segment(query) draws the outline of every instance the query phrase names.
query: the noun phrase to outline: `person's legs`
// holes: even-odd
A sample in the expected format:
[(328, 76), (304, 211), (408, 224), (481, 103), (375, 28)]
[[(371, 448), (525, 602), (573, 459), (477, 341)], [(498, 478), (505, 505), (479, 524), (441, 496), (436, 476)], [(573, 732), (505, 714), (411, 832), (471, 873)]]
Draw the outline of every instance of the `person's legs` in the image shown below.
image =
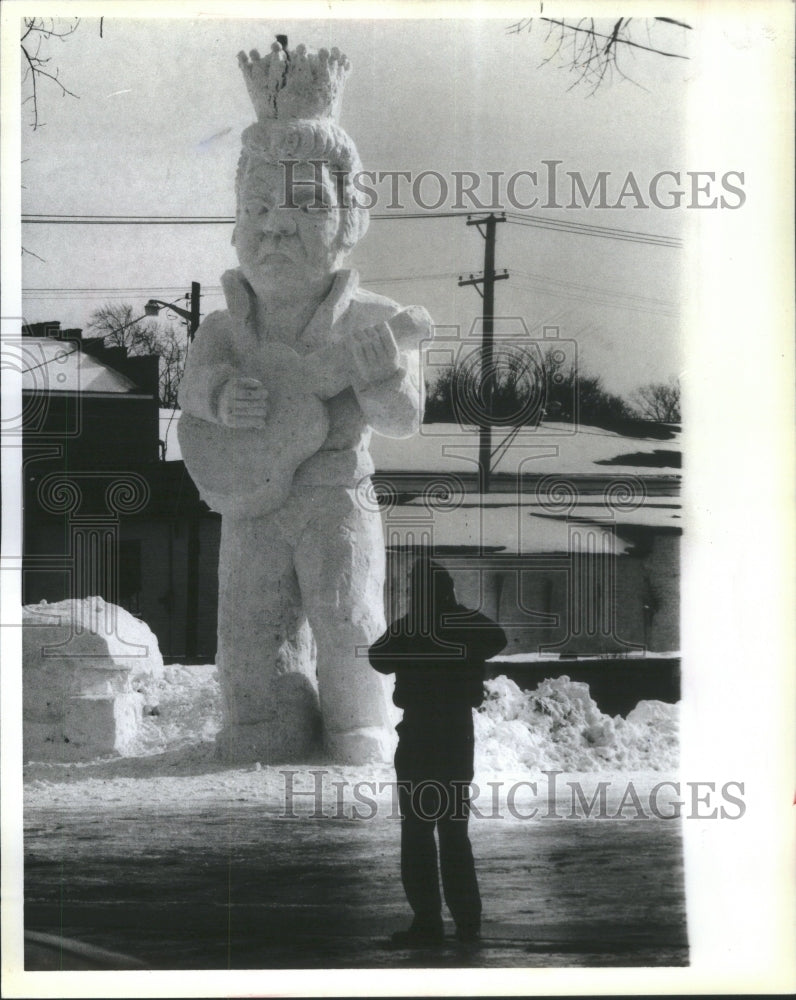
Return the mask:
[(421, 813), (418, 801), (413, 801), (412, 789), (399, 784), (399, 802), (401, 810), (401, 872), (403, 887), (414, 916), (413, 926), (428, 929), (441, 928), (442, 924), (436, 841), (434, 836), (435, 821), (424, 817), (435, 814), (438, 798), (429, 787), (424, 790)]
[(470, 790), (469, 782), (473, 779), (474, 739), (472, 731), (469, 727), (463, 731), (453, 728), (447, 732), (440, 753), (440, 771), (446, 775), (447, 807), (438, 824), (441, 875), (445, 901), (456, 923), (457, 937), (463, 940), (474, 940), (479, 936), (482, 908), (471, 844), (468, 833)]
[(450, 808), (438, 823), (442, 883), (446, 903), (456, 924), (457, 936), (465, 940), (477, 938), (480, 930), (481, 914), (481, 902), (471, 844), (468, 835), (469, 803), (469, 788), (465, 782), (455, 782), (448, 785)]
[(434, 943), (443, 939), (443, 930), (436, 844), (434, 834), (437, 817), (441, 814), (440, 797), (435, 785), (418, 777), (422, 772), (422, 747), (413, 746), (410, 740), (403, 737), (396, 752), (395, 761), (401, 819), (401, 874), (404, 890), (414, 915), (412, 924), (408, 931), (393, 935), (393, 941), (398, 944)]

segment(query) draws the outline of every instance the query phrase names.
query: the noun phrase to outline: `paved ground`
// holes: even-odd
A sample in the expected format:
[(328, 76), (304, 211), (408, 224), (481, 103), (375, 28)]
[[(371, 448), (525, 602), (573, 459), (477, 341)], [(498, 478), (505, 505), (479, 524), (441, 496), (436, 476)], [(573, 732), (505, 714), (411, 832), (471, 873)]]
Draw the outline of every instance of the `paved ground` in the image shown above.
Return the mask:
[[(470, 966), (511, 967), (658, 966), (688, 964), (681, 845), (678, 823), (651, 819), (512, 821), (485, 818), (471, 823), (485, 910), (484, 944), (476, 950), (451, 945), (438, 951), (392, 952), (383, 946), (390, 933), (409, 922), (398, 873), (398, 824), (396, 820), (281, 819), (260, 807), (200, 804), (195, 808), (154, 809), (143, 802), (95, 812), (37, 806), (26, 811), (26, 928), (60, 934), (135, 957), (155, 969), (199, 969)], [(31, 948), (27, 968), (44, 968), (48, 959)]]

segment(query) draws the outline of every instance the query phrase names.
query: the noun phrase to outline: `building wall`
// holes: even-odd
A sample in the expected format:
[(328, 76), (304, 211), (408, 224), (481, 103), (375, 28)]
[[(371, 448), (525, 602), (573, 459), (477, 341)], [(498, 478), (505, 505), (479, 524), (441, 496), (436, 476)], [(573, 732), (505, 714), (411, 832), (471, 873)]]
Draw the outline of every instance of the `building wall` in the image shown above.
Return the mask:
[(650, 553), (642, 559), (642, 575), (646, 601), (649, 608), (648, 643), (650, 650), (680, 650), (680, 535), (658, 536)]
[[(506, 655), (531, 652), (564, 655), (610, 654), (620, 656), (639, 651), (668, 652), (679, 650), (679, 537), (655, 534), (643, 549), (635, 554), (590, 557), (587, 566), (575, 566), (567, 556), (507, 556), (496, 554), (481, 557), (446, 555), (436, 557), (453, 575), (459, 601), (497, 620), (507, 632)], [(390, 620), (405, 613), (406, 574), (410, 561), (403, 552), (388, 552), (388, 570), (385, 588), (385, 606)], [(579, 597), (575, 590), (577, 573), (585, 573), (592, 579), (592, 599)]]
[(48, 464), (73, 469), (116, 469), (121, 472), (158, 460), (159, 413), (156, 398), (128, 397), (124, 395), (100, 396), (50, 393), (45, 399), (28, 394), (22, 405), (27, 409), (23, 450), (33, 456), (41, 445), (57, 445), (61, 453), (59, 459), (48, 459)]
[[(28, 517), (23, 585), (23, 603), (34, 604), (46, 599), (49, 603), (96, 594), (123, 607), (147, 623), (157, 637), (161, 653), (168, 662), (187, 661), (188, 527), (186, 518), (132, 517), (119, 520), (116, 530), (117, 543), (110, 560), (105, 558), (102, 572), (80, 570), (71, 546), (72, 528), (68, 517)], [(213, 662), (216, 648), (217, 568), (219, 533), (219, 520), (208, 516), (199, 519), (199, 574), (197, 648), (193, 660), (204, 663)], [(116, 582), (110, 577), (115, 571)]]

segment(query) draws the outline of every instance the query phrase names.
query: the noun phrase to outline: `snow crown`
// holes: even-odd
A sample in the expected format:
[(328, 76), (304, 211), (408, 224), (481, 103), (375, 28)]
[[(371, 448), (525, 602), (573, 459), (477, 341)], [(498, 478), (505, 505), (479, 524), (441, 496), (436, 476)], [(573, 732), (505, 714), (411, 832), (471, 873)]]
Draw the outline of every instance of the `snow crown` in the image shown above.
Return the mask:
[(339, 118), (343, 87), (350, 68), (349, 60), (336, 48), (311, 52), (302, 43), (289, 52), (286, 38), (282, 37), (272, 44), (270, 51), (263, 59), (257, 50), (252, 50), (248, 56), (243, 52), (238, 53), (238, 61), (259, 121), (326, 118), (335, 121)]
[(261, 163), (272, 164), (286, 160), (323, 161), (329, 174), (335, 175), (345, 208), (342, 238), (345, 251), (351, 249), (368, 229), (368, 211), (359, 204), (353, 180), (363, 168), (354, 142), (337, 123), (344, 82), (351, 65), (338, 49), (309, 52), (303, 44), (289, 51), (286, 36), (278, 36), (265, 59), (254, 49), (248, 58), (242, 51), (237, 57), (258, 119), (242, 132), (242, 148), (236, 179), (236, 198), (239, 207), (244, 184), (257, 183), (257, 173)]

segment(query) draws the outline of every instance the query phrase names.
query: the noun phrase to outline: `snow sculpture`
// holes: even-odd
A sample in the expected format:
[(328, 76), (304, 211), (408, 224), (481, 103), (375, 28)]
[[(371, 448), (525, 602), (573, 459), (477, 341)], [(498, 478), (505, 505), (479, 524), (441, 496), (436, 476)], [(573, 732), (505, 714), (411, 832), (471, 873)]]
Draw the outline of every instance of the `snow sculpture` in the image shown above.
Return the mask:
[(429, 315), (418, 306), (402, 311), (395, 302), (359, 288), (357, 273), (341, 267), (345, 255), (367, 231), (368, 212), (356, 204), (352, 179), (361, 166), (355, 146), (336, 121), (349, 62), (338, 50), (310, 52), (302, 44), (289, 51), (283, 38), (264, 59), (255, 51), (238, 59), (259, 120), (244, 130), (236, 186), (237, 208), (233, 240), (240, 266), (221, 276), (228, 308), (205, 318), (192, 345), (180, 394), (180, 441), (186, 463), (207, 503), (223, 514), (219, 574), (218, 668), (223, 700), (223, 725), (218, 737), (219, 754), (226, 760), (275, 762), (300, 759), (318, 751), (321, 736), (330, 757), (349, 764), (384, 759), (391, 753), (393, 715), (385, 680), (369, 668), (366, 649), (384, 629), (383, 605), (384, 557), (382, 527), (376, 504), (364, 502), (373, 467), (368, 450), (371, 430), (399, 438), (416, 433), (422, 413), (418, 347), (431, 336)]
[(164, 669), (156, 638), (148, 627), (124, 609), (104, 601), (99, 596), (23, 607), (23, 726), (25, 758), (29, 760), (84, 761), (104, 755), (133, 755), (138, 748), (143, 708), (157, 703), (157, 691)]

